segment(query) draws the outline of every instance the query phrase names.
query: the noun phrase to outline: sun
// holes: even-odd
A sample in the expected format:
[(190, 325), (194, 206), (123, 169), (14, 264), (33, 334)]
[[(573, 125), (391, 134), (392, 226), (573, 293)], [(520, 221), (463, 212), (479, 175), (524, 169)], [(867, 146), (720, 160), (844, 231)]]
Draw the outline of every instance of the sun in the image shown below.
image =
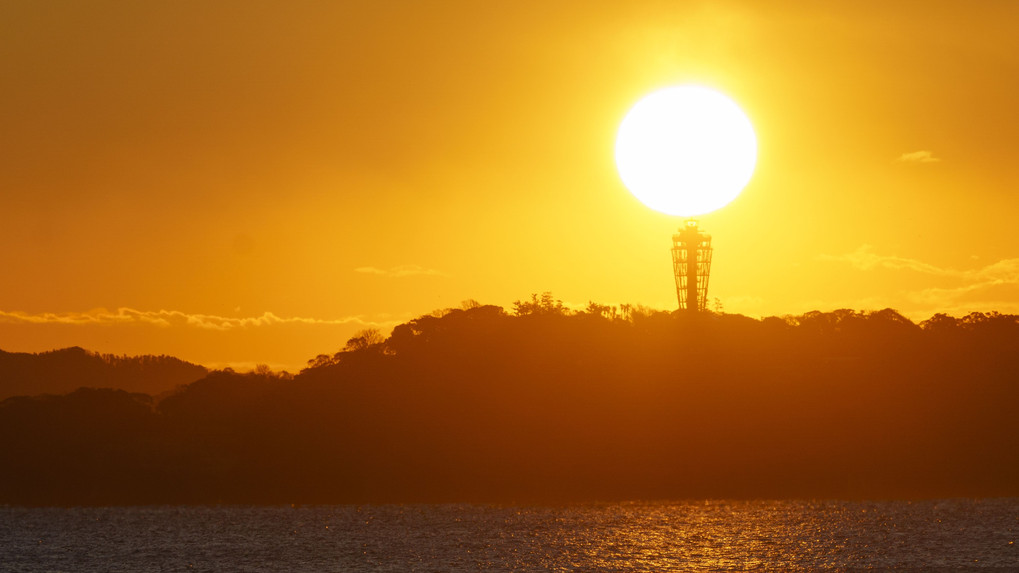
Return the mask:
[(679, 86), (662, 89), (644, 97), (628, 112), (620, 126), (616, 140), (615, 157), (618, 171), (623, 182), (633, 195), (650, 208), (670, 215), (690, 217), (710, 212), (726, 205), (738, 195), (749, 181), (754, 170), (757, 154), (757, 140), (749, 119), (733, 101), (719, 92), (699, 86)]

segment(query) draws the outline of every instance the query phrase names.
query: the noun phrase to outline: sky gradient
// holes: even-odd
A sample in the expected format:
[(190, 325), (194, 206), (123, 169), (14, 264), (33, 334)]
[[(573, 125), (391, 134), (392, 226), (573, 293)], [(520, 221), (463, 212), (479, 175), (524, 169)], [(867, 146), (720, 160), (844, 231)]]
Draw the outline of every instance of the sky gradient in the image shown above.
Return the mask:
[(569, 305), (632, 303), (670, 310), (677, 306), (670, 259), (671, 235), (681, 220), (647, 209), (622, 186), (612, 161), (616, 129), (629, 108), (645, 94), (668, 85), (699, 84), (719, 90), (738, 102), (756, 128), (759, 150), (756, 172), (740, 198), (699, 220), (715, 246), (709, 295), (728, 312), (760, 317), (818, 310), (894, 308), (918, 322), (936, 313), (1019, 312), (1019, 211), (1018, 2), (880, 2), (526, 2), (518, 3), (304, 2), (14, 2), (0, 3), (0, 269), (0, 350), (39, 351), (74, 345), (114, 354), (169, 354), (211, 366), (265, 364), (294, 370), (319, 353), (336, 352), (357, 329), (391, 326), (468, 299), (507, 307), (534, 292), (550, 291)]

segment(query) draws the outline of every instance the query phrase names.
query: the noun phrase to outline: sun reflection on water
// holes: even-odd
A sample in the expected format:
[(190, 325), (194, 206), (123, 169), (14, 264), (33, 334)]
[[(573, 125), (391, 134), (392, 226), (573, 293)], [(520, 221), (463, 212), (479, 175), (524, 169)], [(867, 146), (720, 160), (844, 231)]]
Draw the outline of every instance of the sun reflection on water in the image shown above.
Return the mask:
[[(959, 530), (942, 526), (944, 522), (936, 514), (955, 522), (961, 508), (952, 506), (956, 502), (926, 503), (746, 502), (711, 501), (662, 504), (631, 504), (530, 509), (523, 519), (506, 521), (507, 528), (530, 528), (509, 535), (523, 535), (528, 542), (516, 552), (521, 558), (513, 563), (513, 569), (539, 568), (554, 571), (795, 570), (841, 570), (876, 567), (932, 566), (955, 567), (971, 564), (965, 544), (980, 543), (976, 533), (969, 527), (963, 542)], [(998, 529), (985, 519), (986, 533), (1014, 537), (1014, 520), (1005, 532), (999, 515)], [(999, 559), (1019, 558), (1004, 538), (996, 547)], [(973, 502), (966, 502), (966, 512), (973, 512)]]
[(711, 571), (796, 571), (880, 569), (933, 569), (1012, 568), (1019, 562), (1015, 541), (1019, 527), (1019, 499), (937, 500), (918, 502), (805, 502), (727, 501), (511, 507), (476, 505), (419, 505), (278, 507), (45, 508), (0, 507), (0, 562), (20, 571), (177, 570), (181, 569), (267, 571), (567, 571), (592, 572)]

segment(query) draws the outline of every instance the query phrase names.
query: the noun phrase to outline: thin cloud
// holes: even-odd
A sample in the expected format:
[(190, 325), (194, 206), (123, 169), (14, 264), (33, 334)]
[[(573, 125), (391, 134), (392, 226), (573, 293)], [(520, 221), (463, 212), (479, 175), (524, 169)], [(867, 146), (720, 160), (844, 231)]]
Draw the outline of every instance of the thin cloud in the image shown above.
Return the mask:
[(366, 274), (370, 274), (392, 278), (401, 278), (411, 276), (448, 276), (444, 273), (434, 269), (429, 269), (416, 265), (405, 265), (384, 269), (370, 266), (354, 268), (355, 272)]
[(903, 292), (899, 295), (914, 305), (921, 306), (931, 312), (960, 312), (966, 309), (972, 310), (976, 308), (991, 309), (1008, 312), (1018, 308), (1014, 302), (1005, 302), (1012, 297), (1002, 298), (1000, 294), (1019, 290), (1019, 258), (1005, 259), (975, 269), (958, 269), (939, 267), (916, 259), (875, 253), (869, 245), (864, 245), (851, 253), (836, 256), (822, 255), (819, 259), (829, 261), (844, 262), (861, 271), (884, 269), (895, 271), (906, 271), (950, 280), (954, 285), (927, 287), (919, 290)]
[(862, 245), (851, 253), (840, 255), (819, 255), (818, 259), (825, 261), (848, 262), (856, 269), (868, 271), (880, 268), (895, 270), (907, 270), (941, 276), (957, 276), (958, 272), (951, 269), (943, 269), (918, 260), (890, 255), (883, 255), (872, 252), (872, 247), (868, 245)]
[(928, 150), (920, 150), (918, 151), (903, 153), (897, 160), (898, 162), (917, 163), (931, 163), (940, 162), (941, 159), (934, 156), (932, 152)]
[(339, 325), (355, 325), (365, 327), (381, 327), (394, 326), (397, 321), (371, 321), (359, 316), (355, 316), (332, 319), (324, 319), (304, 317), (280, 317), (271, 312), (249, 317), (226, 317), (206, 314), (188, 313), (172, 310), (144, 311), (123, 307), (113, 311), (99, 309), (83, 312), (57, 313), (41, 313), (33, 314), (15, 311), (0, 311), (0, 323), (76, 325), (123, 325), (134, 324), (151, 325), (159, 327), (189, 327), (210, 330), (228, 331), (229, 330), (293, 324), (334, 326)]
[(871, 245), (862, 245), (851, 253), (840, 255), (819, 255), (819, 260), (842, 262), (848, 262), (855, 268), (866, 271), (877, 269), (905, 270), (942, 277), (951, 277), (990, 284), (1019, 283), (1019, 258), (1004, 259), (980, 268), (962, 270), (939, 267), (919, 260), (893, 255), (884, 255), (873, 252)]

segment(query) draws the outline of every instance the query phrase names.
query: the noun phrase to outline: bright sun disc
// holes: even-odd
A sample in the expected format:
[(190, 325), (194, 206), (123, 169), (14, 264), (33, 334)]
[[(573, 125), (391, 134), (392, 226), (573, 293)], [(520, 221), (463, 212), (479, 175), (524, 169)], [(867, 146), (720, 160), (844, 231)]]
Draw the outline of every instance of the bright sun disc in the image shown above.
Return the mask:
[(713, 90), (695, 86), (681, 86), (663, 89), (646, 96), (633, 107), (621, 123), (616, 141), (615, 156), (618, 171), (625, 186), (646, 206), (666, 214), (689, 217), (713, 211), (729, 203), (742, 191), (753, 173), (757, 154), (756, 136), (748, 118), (731, 99)]

